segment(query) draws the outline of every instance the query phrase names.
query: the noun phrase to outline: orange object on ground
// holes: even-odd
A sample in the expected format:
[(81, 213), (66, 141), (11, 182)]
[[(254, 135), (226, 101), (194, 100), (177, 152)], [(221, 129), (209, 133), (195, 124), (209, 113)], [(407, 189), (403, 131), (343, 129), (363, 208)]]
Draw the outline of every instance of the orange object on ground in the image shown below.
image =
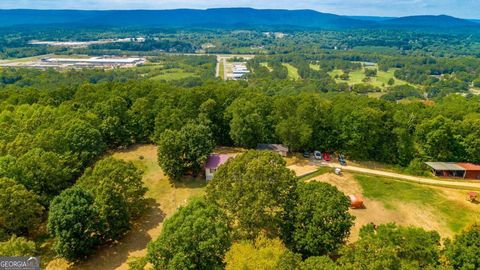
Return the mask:
[(353, 208), (364, 208), (363, 199), (360, 195), (356, 194), (355, 195), (351, 195), (347, 196), (350, 198), (351, 203), (350, 207)]

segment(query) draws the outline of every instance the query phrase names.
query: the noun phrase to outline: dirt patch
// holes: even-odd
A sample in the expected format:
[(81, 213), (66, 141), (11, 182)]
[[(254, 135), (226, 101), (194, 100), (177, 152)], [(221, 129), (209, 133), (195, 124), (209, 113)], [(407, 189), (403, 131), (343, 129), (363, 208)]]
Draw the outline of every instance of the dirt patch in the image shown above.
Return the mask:
[[(383, 202), (366, 198), (363, 195), (365, 208), (363, 209), (350, 209), (349, 211), (355, 218), (355, 223), (351, 230), (351, 234), (349, 238), (349, 242), (353, 242), (358, 239), (360, 228), (367, 224), (373, 223), (377, 225), (394, 222), (400, 225), (406, 226), (411, 225), (421, 227), (427, 230), (437, 230), (443, 236), (450, 236), (451, 234), (446, 225), (440, 221), (429, 208), (413, 204), (405, 203), (397, 201), (391, 201), (395, 206), (395, 210), (386, 208)], [(315, 177), (308, 181), (318, 181), (328, 183), (337, 187), (339, 190), (347, 195), (352, 194), (363, 194), (362, 188), (354, 177), (349, 173), (345, 173), (341, 176), (329, 173)]]

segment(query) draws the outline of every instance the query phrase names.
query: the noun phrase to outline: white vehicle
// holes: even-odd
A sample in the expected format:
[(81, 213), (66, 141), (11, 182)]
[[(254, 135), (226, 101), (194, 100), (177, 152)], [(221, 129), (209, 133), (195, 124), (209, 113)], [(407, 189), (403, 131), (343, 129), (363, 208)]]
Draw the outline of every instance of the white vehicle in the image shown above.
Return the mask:
[(314, 151), (314, 158), (317, 160), (322, 160), (322, 153), (319, 151)]

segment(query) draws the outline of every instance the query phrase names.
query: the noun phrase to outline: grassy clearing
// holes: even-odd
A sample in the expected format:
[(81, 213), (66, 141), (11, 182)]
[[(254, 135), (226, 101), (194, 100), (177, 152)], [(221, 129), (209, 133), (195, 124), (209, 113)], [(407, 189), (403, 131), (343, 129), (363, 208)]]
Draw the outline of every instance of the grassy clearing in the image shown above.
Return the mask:
[[(377, 76), (373, 78), (367, 83), (377, 87), (384, 88), (388, 87), (388, 81), (393, 78), (395, 82), (394, 86), (407, 84), (407, 82), (402, 80), (396, 79), (394, 76), (395, 69), (390, 69), (386, 72), (378, 70)], [(347, 80), (335, 79), (337, 83), (341, 82), (345, 82), (351, 85), (360, 84), (364, 83), (363, 80), (365, 78), (364, 69), (359, 69), (349, 73), (349, 79)], [(334, 78), (338, 75), (339, 76), (345, 73), (341, 70), (337, 69), (328, 73)]]
[(287, 68), (288, 72), (288, 77), (291, 79), (296, 80), (300, 79), (297, 68), (296, 68), (290, 64), (286, 63), (282, 63), (282, 65), (283, 65)]
[(313, 178), (324, 174), (330, 173), (332, 172), (332, 168), (328, 167), (318, 167), (320, 168), (316, 171), (310, 174), (306, 175), (303, 176), (298, 179), (300, 181), (305, 181)]
[(267, 68), (271, 73), (272, 69), (268, 64), (269, 63), (263, 62), (261, 63), (260, 64), (260, 65), (266, 68)]
[[(118, 243), (100, 248), (94, 255), (85, 261), (75, 265), (69, 269), (93, 270), (100, 269), (128, 269), (127, 261), (134, 257), (145, 256), (147, 244), (153, 239), (156, 239), (161, 232), (164, 219), (169, 217), (181, 206), (186, 204), (190, 198), (204, 196), (206, 181), (202, 178), (191, 179), (191, 177), (187, 177), (178, 181), (170, 181), (163, 173), (157, 162), (156, 146), (152, 145), (137, 145), (126, 150), (118, 151), (112, 154), (114, 158), (131, 161), (138, 167), (143, 170), (143, 181), (148, 190), (146, 196), (148, 199), (150, 207), (142, 217), (136, 221), (131, 231), (123, 238)], [(62, 269), (52, 265), (51, 269)]]
[(397, 210), (397, 202), (409, 203), (418, 205), (418, 208), (432, 209), (438, 218), (445, 223), (451, 231), (457, 233), (470, 224), (480, 221), (479, 206), (474, 204), (468, 203), (463, 196), (464, 191), (453, 191), (449, 189), (443, 189), (423, 186), (411, 183), (397, 181), (377, 176), (355, 175), (355, 177), (361, 186), (364, 192), (364, 196), (367, 198), (381, 201), (387, 209), (393, 210)]
[(194, 73), (187, 72), (181, 69), (170, 69), (162, 71), (162, 73), (151, 78), (153, 80), (162, 80), (169, 81), (182, 79), (196, 76)]
[(225, 62), (221, 61), (219, 63), (219, 77), (223, 80), (225, 80), (225, 68), (224, 63)]
[(310, 64), (310, 68), (314, 70), (319, 71), (320, 70), (320, 66), (315, 64)]

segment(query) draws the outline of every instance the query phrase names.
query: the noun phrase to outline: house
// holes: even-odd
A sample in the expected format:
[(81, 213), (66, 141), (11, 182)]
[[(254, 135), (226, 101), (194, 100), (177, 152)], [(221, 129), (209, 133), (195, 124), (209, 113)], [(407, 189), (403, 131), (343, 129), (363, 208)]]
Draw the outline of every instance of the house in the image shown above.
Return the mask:
[(216, 170), (218, 169), (218, 167), (227, 162), (228, 159), (233, 157), (225, 154), (211, 154), (207, 159), (205, 166), (205, 172), (206, 180), (208, 181), (212, 179)]
[(258, 144), (257, 146), (257, 150), (267, 150), (276, 152), (282, 156), (287, 156), (289, 151), (288, 147), (285, 146), (281, 144)]

